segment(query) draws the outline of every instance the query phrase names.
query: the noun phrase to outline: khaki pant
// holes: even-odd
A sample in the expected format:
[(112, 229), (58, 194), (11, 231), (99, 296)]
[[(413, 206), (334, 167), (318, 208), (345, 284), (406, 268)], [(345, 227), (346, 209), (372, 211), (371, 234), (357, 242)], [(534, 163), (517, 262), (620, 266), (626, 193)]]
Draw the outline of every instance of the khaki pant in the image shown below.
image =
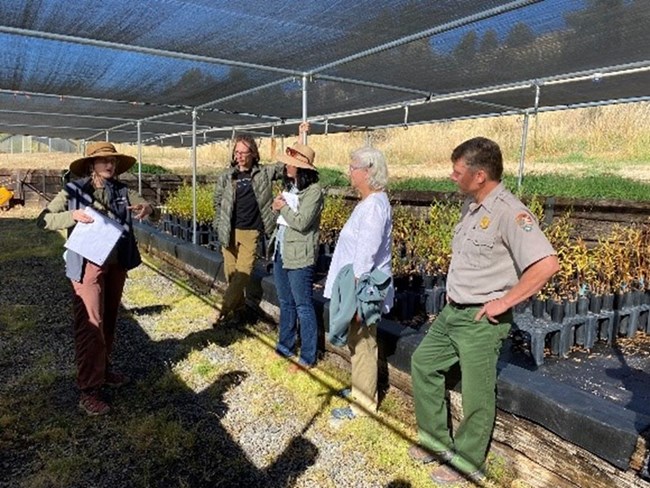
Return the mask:
[(351, 355), (351, 395), (356, 401), (358, 405), (352, 404), (351, 407), (354, 413), (361, 416), (376, 412), (378, 405), (378, 390), (377, 386), (378, 374), (378, 349), (376, 335), (376, 325), (368, 326), (353, 319), (350, 324), (348, 336), (348, 345)]
[(106, 373), (109, 369), (110, 357), (113, 346), (118, 311), (127, 274), (126, 270), (118, 263), (101, 266), (85, 261), (82, 282), (71, 281), (74, 291), (73, 303), (74, 319), (74, 333), (75, 353), (77, 368), (77, 384), (82, 391), (101, 387), (104, 382)]
[(231, 241), (228, 247), (222, 247), (222, 252), (224, 260), (224, 267), (225, 275), (228, 286), (224, 294), (221, 313), (221, 317), (239, 310), (245, 306), (245, 297), (244, 292), (250, 280), (252, 271), (255, 263), (256, 254), (260, 233), (258, 230), (251, 230), (233, 229), (232, 234)]

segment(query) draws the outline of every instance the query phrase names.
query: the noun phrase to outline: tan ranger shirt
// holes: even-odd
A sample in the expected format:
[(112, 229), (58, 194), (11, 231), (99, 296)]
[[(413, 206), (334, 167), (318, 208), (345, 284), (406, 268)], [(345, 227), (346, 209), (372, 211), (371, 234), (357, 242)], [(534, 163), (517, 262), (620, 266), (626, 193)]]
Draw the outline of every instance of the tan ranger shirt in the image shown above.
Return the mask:
[(536, 219), (522, 202), (521, 202), (500, 183), (479, 205), (469, 199), (465, 202), (461, 214), (461, 220), (455, 229), (452, 244), (452, 257), (447, 279), (447, 296), (453, 301), (460, 304), (481, 304), (502, 297), (515, 285), (526, 268), (540, 260), (556, 253), (540, 228)]

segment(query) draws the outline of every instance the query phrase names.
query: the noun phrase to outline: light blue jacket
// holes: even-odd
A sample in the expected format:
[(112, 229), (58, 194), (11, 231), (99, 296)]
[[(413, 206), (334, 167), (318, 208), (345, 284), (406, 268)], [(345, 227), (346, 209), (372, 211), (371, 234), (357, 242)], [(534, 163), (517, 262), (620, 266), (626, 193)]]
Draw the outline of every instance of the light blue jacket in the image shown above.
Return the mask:
[(371, 272), (362, 274), (355, 286), (355, 280), (352, 263), (341, 268), (333, 284), (329, 313), (329, 328), (328, 339), (334, 346), (342, 346), (346, 344), (349, 324), (356, 312), (365, 326), (375, 325), (380, 319), (384, 301), (391, 282), (391, 277), (375, 267)]

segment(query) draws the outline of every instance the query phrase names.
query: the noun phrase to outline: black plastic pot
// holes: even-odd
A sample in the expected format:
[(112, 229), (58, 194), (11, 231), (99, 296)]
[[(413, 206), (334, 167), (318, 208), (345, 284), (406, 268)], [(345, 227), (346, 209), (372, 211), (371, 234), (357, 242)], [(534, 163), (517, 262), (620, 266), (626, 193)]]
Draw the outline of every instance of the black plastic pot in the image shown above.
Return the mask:
[(545, 310), (546, 306), (546, 302), (545, 300), (541, 300), (537, 298), (534, 298), (532, 302), (532, 315), (536, 318), (542, 318), (544, 315)]
[(163, 232), (171, 234), (172, 224), (172, 216), (169, 214), (164, 214), (162, 215), (161, 224), (161, 228)]
[(639, 319), (638, 329), (645, 332), (646, 334), (650, 331), (648, 319), (649, 317), (649, 313), (646, 309), (646, 311), (642, 311), (640, 314)]
[(332, 255), (322, 254), (321, 254), (317, 257), (316, 266), (316, 271), (320, 273), (324, 273), (328, 271), (331, 263), (332, 257)]
[(423, 287), (423, 277), (420, 275), (411, 275), (410, 279), (409, 288), (412, 290), (421, 290)]
[(514, 307), (514, 312), (520, 314), (524, 313), (530, 304), (530, 300), (528, 299), (521, 302)]
[(590, 304), (589, 311), (595, 314), (599, 314), (601, 312), (602, 308), (602, 296), (600, 295), (592, 295), (590, 299)]
[(435, 276), (428, 274), (424, 274), (422, 278), (422, 286), (426, 289), (433, 289), (435, 282)]
[(446, 290), (442, 287), (437, 286), (429, 289), (425, 289), (424, 293), (425, 297), (425, 309), (428, 314), (437, 314), (441, 311), (445, 304), (446, 300)]
[(602, 310), (610, 311), (614, 309), (614, 304), (615, 298), (614, 294), (610, 293), (602, 295)]
[(561, 323), (564, 318), (564, 307), (563, 303), (553, 300), (551, 305), (550, 316), (552, 321), (557, 323)]
[(577, 301), (577, 313), (580, 315), (586, 315), (589, 311), (589, 307), (590, 301), (588, 297), (584, 296), (580, 296)]
[(576, 316), (577, 312), (577, 301), (575, 300), (566, 300), (564, 303), (564, 314), (566, 318), (570, 318)]

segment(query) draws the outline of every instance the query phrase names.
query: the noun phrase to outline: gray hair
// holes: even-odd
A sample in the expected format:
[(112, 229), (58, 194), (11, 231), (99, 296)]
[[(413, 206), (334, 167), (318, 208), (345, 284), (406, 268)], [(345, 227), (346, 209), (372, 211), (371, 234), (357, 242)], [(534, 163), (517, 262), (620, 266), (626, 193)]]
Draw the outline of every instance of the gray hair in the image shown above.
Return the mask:
[(384, 190), (388, 183), (388, 174), (386, 158), (382, 152), (372, 147), (366, 146), (353, 151), (349, 156), (354, 165), (361, 168), (368, 168), (368, 182), (370, 187), (374, 190)]

